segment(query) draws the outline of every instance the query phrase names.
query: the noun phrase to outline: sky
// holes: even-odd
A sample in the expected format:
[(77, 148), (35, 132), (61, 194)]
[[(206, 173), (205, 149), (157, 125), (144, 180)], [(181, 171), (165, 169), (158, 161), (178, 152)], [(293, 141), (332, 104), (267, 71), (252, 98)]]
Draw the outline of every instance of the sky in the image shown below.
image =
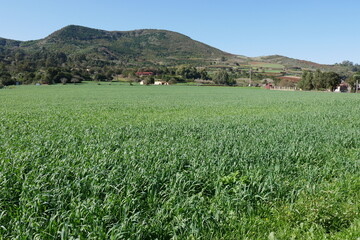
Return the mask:
[(174, 31), (187, 35), (193, 39), (207, 44), (229, 53), (252, 57), (278, 54), (294, 58), (325, 64), (332, 64), (347, 60), (360, 64), (360, 33), (359, 29), (360, 21), (360, 0), (246, 0), (153, 0), (149, 1), (141, 0), (63, 0), (59, 1), (51, 0), (0, 0), (1, 11), (0, 18), (0, 37), (17, 40), (35, 40), (43, 38), (65, 26), (72, 24), (112, 31), (123, 31), (139, 29), (161, 29)]

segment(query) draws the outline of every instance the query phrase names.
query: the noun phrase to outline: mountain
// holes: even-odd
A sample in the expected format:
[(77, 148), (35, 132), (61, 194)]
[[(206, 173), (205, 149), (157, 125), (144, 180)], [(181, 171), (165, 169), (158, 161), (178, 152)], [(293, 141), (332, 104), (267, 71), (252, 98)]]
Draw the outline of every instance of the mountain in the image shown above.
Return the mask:
[(40, 51), (59, 52), (66, 54), (69, 58), (86, 58), (101, 61), (106, 61), (114, 63), (124, 63), (147, 62), (156, 64), (163, 63), (175, 63), (208, 62), (214, 59), (232, 56), (230, 54), (192, 39), (184, 35), (172, 31), (147, 29), (130, 31), (107, 31), (79, 26), (71, 25), (54, 32), (44, 39), (23, 42), (3, 39), (0, 39), (0, 45), (9, 50), (18, 51), (22, 51), (28, 54), (33, 54)]
[(319, 69), (326, 71), (348, 72), (349, 69), (339, 65), (325, 65), (278, 55), (265, 56), (253, 58), (230, 54), (200, 42), (194, 40), (189, 37), (179, 33), (165, 30), (146, 29), (130, 31), (108, 31), (73, 25), (69, 25), (57, 31), (42, 39), (29, 41), (19, 41), (0, 38), (0, 62), (8, 66), (13, 73), (18, 71), (15, 67), (24, 72), (29, 71), (35, 71), (45, 67), (56, 67), (63, 66), (80, 68), (112, 66), (131, 67), (166, 66), (173, 66), (183, 64), (191, 64), (195, 66), (211, 66), (211, 68), (247, 68), (251, 66), (265, 72), (290, 69), (295, 69), (299, 75), (303, 69)]

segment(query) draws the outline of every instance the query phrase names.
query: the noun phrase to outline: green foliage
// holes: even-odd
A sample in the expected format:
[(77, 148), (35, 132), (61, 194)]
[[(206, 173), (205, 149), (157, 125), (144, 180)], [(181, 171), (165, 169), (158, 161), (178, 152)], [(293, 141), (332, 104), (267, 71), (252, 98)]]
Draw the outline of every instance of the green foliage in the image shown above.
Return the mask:
[(355, 64), (352, 62), (348, 60), (345, 60), (340, 63), (336, 63), (335, 66), (340, 66), (345, 67), (351, 71), (354, 72), (360, 71), (360, 67), (359, 64)]
[[(342, 235), (338, 233), (346, 229), (351, 228), (352, 223), (355, 223), (359, 216), (360, 207), (358, 203), (360, 184), (358, 177), (351, 176), (347, 176), (345, 181), (334, 178), (334, 180), (330, 182), (324, 182), (320, 183), (316, 190), (308, 188), (308, 189), (301, 193), (295, 203), (291, 205), (283, 205), (277, 209), (275, 214), (284, 221), (290, 221), (293, 225), (293, 229), (299, 230), (299, 228), (306, 229), (316, 229), (324, 232), (324, 235), (328, 234), (333, 235)], [(334, 237), (333, 239), (342, 239)]]
[(111, 35), (105, 31), (79, 26), (74, 25), (70, 25), (68, 26), (63, 28), (55, 32), (47, 38), (51, 41), (66, 41), (81, 40), (88, 41), (86, 40), (103, 39), (111, 39)]
[(321, 72), (319, 69), (315, 71), (317, 72), (307, 71), (303, 71), (302, 77), (300, 83), (299, 81), (298, 87), (305, 90), (310, 90), (315, 89), (319, 90), (328, 89), (332, 91), (334, 91), (337, 86), (341, 83), (341, 76), (338, 74), (334, 72)]
[(340, 75), (334, 72), (327, 72), (323, 74), (326, 82), (326, 88), (332, 90), (330, 91), (334, 91), (339, 84), (341, 83), (341, 79)]
[(231, 77), (226, 70), (223, 69), (215, 73), (215, 77), (214, 75), (213, 79), (216, 84), (229, 85), (233, 85), (237, 82), (232, 78)]
[(314, 88), (319, 90), (327, 88), (326, 87), (326, 79), (324, 75), (323, 74), (320, 69), (318, 69), (314, 72), (313, 77), (313, 82)]
[(94, 80), (97, 81), (107, 81), (108, 79), (108, 77), (104, 74), (100, 73), (96, 73), (98, 74), (95, 74)]
[(149, 76), (144, 79), (144, 84), (147, 85), (154, 84), (155, 80), (155, 78), (151, 76)]
[(360, 70), (359, 72), (355, 73), (350, 77), (349, 78), (347, 81), (353, 92), (354, 91), (355, 91), (357, 81), (358, 82), (360, 83)]
[(15, 83), (15, 81), (10, 74), (5, 68), (0, 66), (0, 85), (3, 86), (14, 85)]
[(23, 86), (10, 90), (2, 89), (0, 96), (0, 207), (0, 239), (188, 239), (265, 239), (269, 238), (290, 239), (351, 239), (358, 236), (359, 224), (359, 184), (360, 130), (358, 97), (354, 94), (326, 94), (319, 92), (286, 92), (255, 89), (212, 87), (165, 87), (157, 86), (147, 87), (117, 83), (102, 85), (87, 83), (80, 86)]
[(195, 67), (191, 66), (183, 65), (184, 66), (179, 66), (176, 71), (176, 74), (181, 76), (185, 79), (196, 79), (201, 78), (201, 74), (199, 73)]
[(312, 90), (314, 88), (313, 83), (313, 76), (312, 72), (308, 71), (303, 71), (302, 77), (298, 85), (299, 88), (305, 90)]
[(203, 80), (209, 80), (210, 78), (208, 74), (208, 73), (205, 68), (204, 68), (200, 70), (199, 75), (200, 73), (200, 78)]

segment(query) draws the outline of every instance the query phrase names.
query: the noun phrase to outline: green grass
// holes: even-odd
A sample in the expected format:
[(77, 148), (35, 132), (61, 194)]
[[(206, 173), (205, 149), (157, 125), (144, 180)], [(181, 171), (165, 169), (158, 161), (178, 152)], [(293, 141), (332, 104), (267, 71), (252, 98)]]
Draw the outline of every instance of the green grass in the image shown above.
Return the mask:
[(26, 86), (0, 90), (0, 239), (355, 239), (359, 238), (359, 215), (360, 183), (359, 178), (360, 138), (360, 96), (353, 94), (339, 94), (316, 92), (288, 92), (229, 87), (163, 86), (131, 86), (122, 84), (98, 85), (89, 83), (80, 85)]

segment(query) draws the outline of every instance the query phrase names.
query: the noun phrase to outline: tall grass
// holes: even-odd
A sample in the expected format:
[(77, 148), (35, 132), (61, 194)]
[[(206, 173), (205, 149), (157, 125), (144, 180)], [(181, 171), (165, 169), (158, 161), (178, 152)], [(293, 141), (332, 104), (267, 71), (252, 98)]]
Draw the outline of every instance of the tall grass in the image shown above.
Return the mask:
[(359, 199), (360, 187), (359, 174), (360, 98), (354, 94), (342, 94), (270, 91), (250, 89), (215, 87), (200, 87), (97, 85), (72, 86), (25, 86), (0, 91), (0, 238), (5, 239), (274, 239), (356, 239), (359, 235)]

